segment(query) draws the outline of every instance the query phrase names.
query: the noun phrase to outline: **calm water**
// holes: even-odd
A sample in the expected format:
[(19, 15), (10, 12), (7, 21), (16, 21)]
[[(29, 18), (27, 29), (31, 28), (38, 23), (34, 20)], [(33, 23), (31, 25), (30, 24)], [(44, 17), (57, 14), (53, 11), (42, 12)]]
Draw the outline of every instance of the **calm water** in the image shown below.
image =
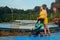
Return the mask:
[[(27, 28), (28, 29), (36, 27), (35, 26), (36, 20), (18, 20), (16, 20), (21, 22), (19, 23), (0, 23), (0, 28), (10, 28), (14, 27), (12, 28), (17, 27), (23, 29), (23, 28), (26, 29)], [(57, 27), (57, 25), (50, 25), (52, 24), (48, 25), (48, 27)], [(29, 23), (30, 23), (30, 24), (29, 25)], [(32, 23), (34, 24), (31, 24)], [(42, 28), (43, 28), (43, 27), (42, 26)]]
[(6, 27), (4, 28), (10, 28), (12, 26), (20, 26), (17, 24), (12, 23), (14, 24), (11, 23), (0, 23), (0, 29), (2, 26), (2, 28)]
[[(14, 25), (14, 27), (18, 27), (19, 25), (19, 28), (24, 29), (22, 28), (26, 29), (27, 28), (28, 29), (36, 27), (35, 26), (35, 24), (24, 24), (12, 23), (14, 24), (10, 23), (0, 23), (0, 28), (12, 28)], [(48, 27), (57, 27), (57, 25), (48, 25)], [(43, 27), (42, 26), (42, 28), (43, 28)]]

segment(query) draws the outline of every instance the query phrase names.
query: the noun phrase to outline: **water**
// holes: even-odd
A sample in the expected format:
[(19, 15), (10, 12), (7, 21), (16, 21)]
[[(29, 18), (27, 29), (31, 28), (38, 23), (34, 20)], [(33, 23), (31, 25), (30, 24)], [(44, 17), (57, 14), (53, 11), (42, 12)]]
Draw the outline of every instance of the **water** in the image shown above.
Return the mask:
[[(10, 28), (14, 27), (12, 28), (18, 27), (20, 29), (30, 29), (35, 28), (35, 24), (24, 24), (12, 23), (0, 23), (0, 28)], [(57, 25), (48, 25), (49, 29), (51, 27), (57, 27)], [(44, 28), (43, 26), (42, 29)]]
[(6, 23), (0, 23), (0, 28), (11, 28), (11, 26), (20, 26), (18, 24)]
[[(17, 26), (20, 30), (20, 28), (23, 29), (30, 29), (35, 27), (35, 23), (38, 21), (34, 20), (16, 20), (16, 22), (21, 22), (19, 23), (0, 23), (0, 28), (17, 28)], [(49, 28), (52, 27), (57, 27), (57, 25), (53, 25), (49, 24), (48, 26)], [(44, 28), (43, 26), (42, 29)]]

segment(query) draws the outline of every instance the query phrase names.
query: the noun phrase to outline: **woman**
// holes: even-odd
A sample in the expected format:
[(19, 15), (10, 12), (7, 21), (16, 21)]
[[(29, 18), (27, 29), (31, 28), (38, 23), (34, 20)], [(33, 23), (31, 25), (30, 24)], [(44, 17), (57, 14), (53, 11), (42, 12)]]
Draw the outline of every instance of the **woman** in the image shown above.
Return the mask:
[(39, 19), (40, 18), (44, 19), (44, 32), (46, 36), (47, 32), (46, 30), (48, 30), (48, 34), (50, 35), (50, 31), (48, 27), (47, 28), (48, 20), (47, 15), (46, 6), (44, 5), (40, 7), (40, 11), (41, 10), (39, 15)]

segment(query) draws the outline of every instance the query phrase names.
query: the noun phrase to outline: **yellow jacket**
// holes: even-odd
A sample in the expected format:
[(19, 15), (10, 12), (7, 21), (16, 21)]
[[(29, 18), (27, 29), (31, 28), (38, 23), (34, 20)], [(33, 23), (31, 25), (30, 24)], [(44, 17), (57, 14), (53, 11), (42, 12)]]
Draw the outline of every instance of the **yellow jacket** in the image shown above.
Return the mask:
[(44, 10), (40, 12), (39, 17), (40, 18), (46, 18), (47, 16), (47, 12)]
[(40, 12), (39, 17), (39, 18), (43, 18), (44, 20), (44, 24), (48, 24), (47, 12), (44, 10)]

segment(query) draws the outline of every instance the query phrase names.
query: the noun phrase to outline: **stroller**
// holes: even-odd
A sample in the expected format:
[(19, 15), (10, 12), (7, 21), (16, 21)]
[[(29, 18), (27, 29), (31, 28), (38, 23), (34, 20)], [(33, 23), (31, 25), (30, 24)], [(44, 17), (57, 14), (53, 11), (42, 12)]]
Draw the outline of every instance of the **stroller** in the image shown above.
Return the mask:
[(38, 19), (36, 23), (35, 24), (35, 28), (33, 30), (32, 28), (31, 35), (38, 36), (39, 35), (40, 36), (44, 36), (40, 34), (42, 33), (39, 33), (42, 31), (40, 30), (43, 26), (44, 28), (44, 19)]

